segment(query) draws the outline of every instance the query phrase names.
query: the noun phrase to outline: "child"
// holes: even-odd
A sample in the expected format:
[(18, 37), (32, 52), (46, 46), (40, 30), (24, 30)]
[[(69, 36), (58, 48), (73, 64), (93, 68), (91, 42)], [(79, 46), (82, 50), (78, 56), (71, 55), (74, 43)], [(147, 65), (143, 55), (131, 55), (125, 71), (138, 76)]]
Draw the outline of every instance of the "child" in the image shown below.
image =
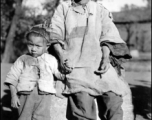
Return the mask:
[(51, 55), (47, 53), (47, 50), (49, 46), (49, 35), (47, 31), (44, 28), (40, 27), (33, 27), (27, 34), (26, 36), (27, 40), (27, 45), (29, 53), (21, 56), (17, 59), (11, 68), (11, 69), (7, 75), (5, 82), (5, 84), (9, 86), (11, 93), (12, 100), (11, 101), (11, 106), (14, 108), (18, 108), (19, 113), (19, 117), (18, 120), (34, 120), (32, 119), (41, 120), (50, 120), (50, 112), (51, 96), (57, 93), (54, 87), (54, 79), (53, 75), (59, 79), (64, 79), (62, 75), (59, 73), (58, 69), (57, 60)]

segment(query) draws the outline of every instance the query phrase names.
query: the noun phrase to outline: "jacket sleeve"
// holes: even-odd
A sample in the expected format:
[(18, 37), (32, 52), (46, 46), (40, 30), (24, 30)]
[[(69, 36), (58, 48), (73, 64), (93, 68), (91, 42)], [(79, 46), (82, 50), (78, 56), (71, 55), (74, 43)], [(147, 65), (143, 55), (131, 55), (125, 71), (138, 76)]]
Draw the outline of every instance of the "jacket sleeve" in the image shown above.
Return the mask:
[(133, 57), (131, 56), (128, 48), (126, 44), (124, 43), (113, 43), (106, 41), (104, 42), (102, 42), (101, 46), (107, 46), (109, 48), (110, 52), (110, 57), (109, 55), (110, 62), (112, 65), (116, 70), (118, 74), (118, 75), (122, 75), (122, 69), (123, 69), (125, 68), (121, 65), (126, 62)]
[(18, 83), (19, 77), (22, 71), (23, 67), (23, 63), (19, 57), (12, 66), (6, 77), (6, 79), (4, 83), (4, 84), (8, 85), (6, 84), (11, 84), (16, 87)]
[(123, 74), (121, 72), (122, 67), (123, 69), (122, 63), (126, 62), (127, 60), (132, 58), (129, 52), (129, 50), (126, 44), (122, 39), (117, 28), (113, 22), (112, 14), (106, 9), (102, 6), (101, 5), (102, 10), (101, 14), (102, 20), (102, 31), (100, 39), (100, 43), (101, 47), (103, 46), (107, 46), (109, 48), (110, 52), (110, 61), (113, 67), (115, 67), (119, 75)]
[(120, 36), (119, 32), (117, 28), (113, 22), (112, 14), (106, 9), (102, 6), (101, 7), (101, 16), (102, 22), (101, 20), (102, 24), (102, 30), (100, 39), (100, 43), (107, 41), (114, 43), (125, 43)]
[(53, 73), (57, 79), (55, 82), (56, 96), (60, 98), (64, 98), (64, 96), (62, 94), (65, 88), (65, 80), (64, 82), (65, 78), (65, 75), (61, 74), (58, 69), (58, 63), (56, 59), (53, 60), (55, 60), (54, 63)]
[(119, 58), (123, 57), (127, 59), (130, 59), (131, 57), (129, 50), (126, 44), (124, 43), (114, 43), (107, 41), (104, 42), (103, 43), (102, 41), (101, 46), (106, 46), (110, 49), (111, 53), (111, 55)]
[(65, 25), (64, 21), (65, 23), (64, 9), (63, 4), (60, 4), (55, 11), (55, 12), (51, 20), (51, 23), (49, 27), (50, 37), (51, 41), (49, 42), (54, 43), (60, 43), (61, 45), (64, 44), (63, 39), (64, 41), (65, 33)]
[(63, 75), (63, 74), (59, 72), (58, 67), (58, 63), (56, 59), (54, 59), (54, 63), (53, 66), (54, 64), (53, 69), (53, 73), (58, 80), (64, 80), (65, 79), (65, 75)]

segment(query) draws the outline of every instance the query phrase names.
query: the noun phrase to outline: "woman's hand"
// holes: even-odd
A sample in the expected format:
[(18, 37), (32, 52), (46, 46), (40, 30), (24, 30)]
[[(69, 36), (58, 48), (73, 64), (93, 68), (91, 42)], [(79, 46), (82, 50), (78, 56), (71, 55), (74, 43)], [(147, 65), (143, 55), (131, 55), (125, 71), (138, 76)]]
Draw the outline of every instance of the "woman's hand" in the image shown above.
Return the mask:
[(103, 56), (98, 70), (96, 71), (95, 72), (95, 73), (100, 74), (105, 74), (103, 73), (107, 72), (107, 70), (108, 70), (110, 66), (110, 62), (109, 57), (110, 51), (108, 47), (106, 46), (102, 46), (102, 50)]
[(68, 74), (72, 72), (73, 68), (74, 67), (70, 67), (72, 66), (70, 65), (68, 60), (66, 59), (65, 61), (64, 59), (60, 57), (60, 58), (59, 62), (60, 60), (59, 64), (59, 68), (60, 72), (64, 74)]
[(68, 74), (72, 72), (72, 67), (70, 67), (69, 62), (68, 60), (64, 58), (63, 50), (60, 44), (54, 44), (53, 46), (57, 56), (59, 60), (59, 71), (63, 74)]
[(98, 70), (94, 72), (98, 74), (103, 74), (107, 72), (110, 66), (110, 62), (109, 58), (104, 58), (101, 62)]

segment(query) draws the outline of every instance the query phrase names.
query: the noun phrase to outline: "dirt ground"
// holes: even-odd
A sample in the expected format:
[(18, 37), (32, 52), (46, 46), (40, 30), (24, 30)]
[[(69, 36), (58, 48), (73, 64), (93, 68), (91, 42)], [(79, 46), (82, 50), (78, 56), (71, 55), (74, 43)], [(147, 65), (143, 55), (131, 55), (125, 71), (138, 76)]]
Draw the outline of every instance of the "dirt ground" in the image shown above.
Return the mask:
[[(131, 62), (127, 64), (126, 80), (129, 84), (131, 88), (133, 98), (134, 112), (135, 116), (135, 120), (149, 120), (148, 117), (149, 115), (150, 117), (151, 107), (151, 63), (150, 61), (148, 61), (143, 62), (136, 62), (136, 65), (135, 62)], [(10, 102), (11, 98), (10, 97), (10, 93), (7, 87), (3, 85), (6, 75), (8, 72), (10, 68), (11, 64), (1, 64), (1, 112), (2, 116), (1, 120), (13, 120), (11, 119), (10, 119), (13, 113), (12, 114), (12, 110), (10, 107)], [(13, 119), (16, 120), (16, 118)]]

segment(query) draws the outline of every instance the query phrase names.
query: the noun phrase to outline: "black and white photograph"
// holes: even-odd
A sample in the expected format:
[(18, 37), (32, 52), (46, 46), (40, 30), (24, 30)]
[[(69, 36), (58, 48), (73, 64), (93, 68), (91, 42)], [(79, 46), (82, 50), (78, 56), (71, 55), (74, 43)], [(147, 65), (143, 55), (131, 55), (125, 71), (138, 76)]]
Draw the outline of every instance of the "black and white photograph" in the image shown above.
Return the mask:
[(1, 99), (0, 103), (1, 111), (1, 120), (151, 120), (151, 33), (151, 0), (1, 0), (1, 49)]

